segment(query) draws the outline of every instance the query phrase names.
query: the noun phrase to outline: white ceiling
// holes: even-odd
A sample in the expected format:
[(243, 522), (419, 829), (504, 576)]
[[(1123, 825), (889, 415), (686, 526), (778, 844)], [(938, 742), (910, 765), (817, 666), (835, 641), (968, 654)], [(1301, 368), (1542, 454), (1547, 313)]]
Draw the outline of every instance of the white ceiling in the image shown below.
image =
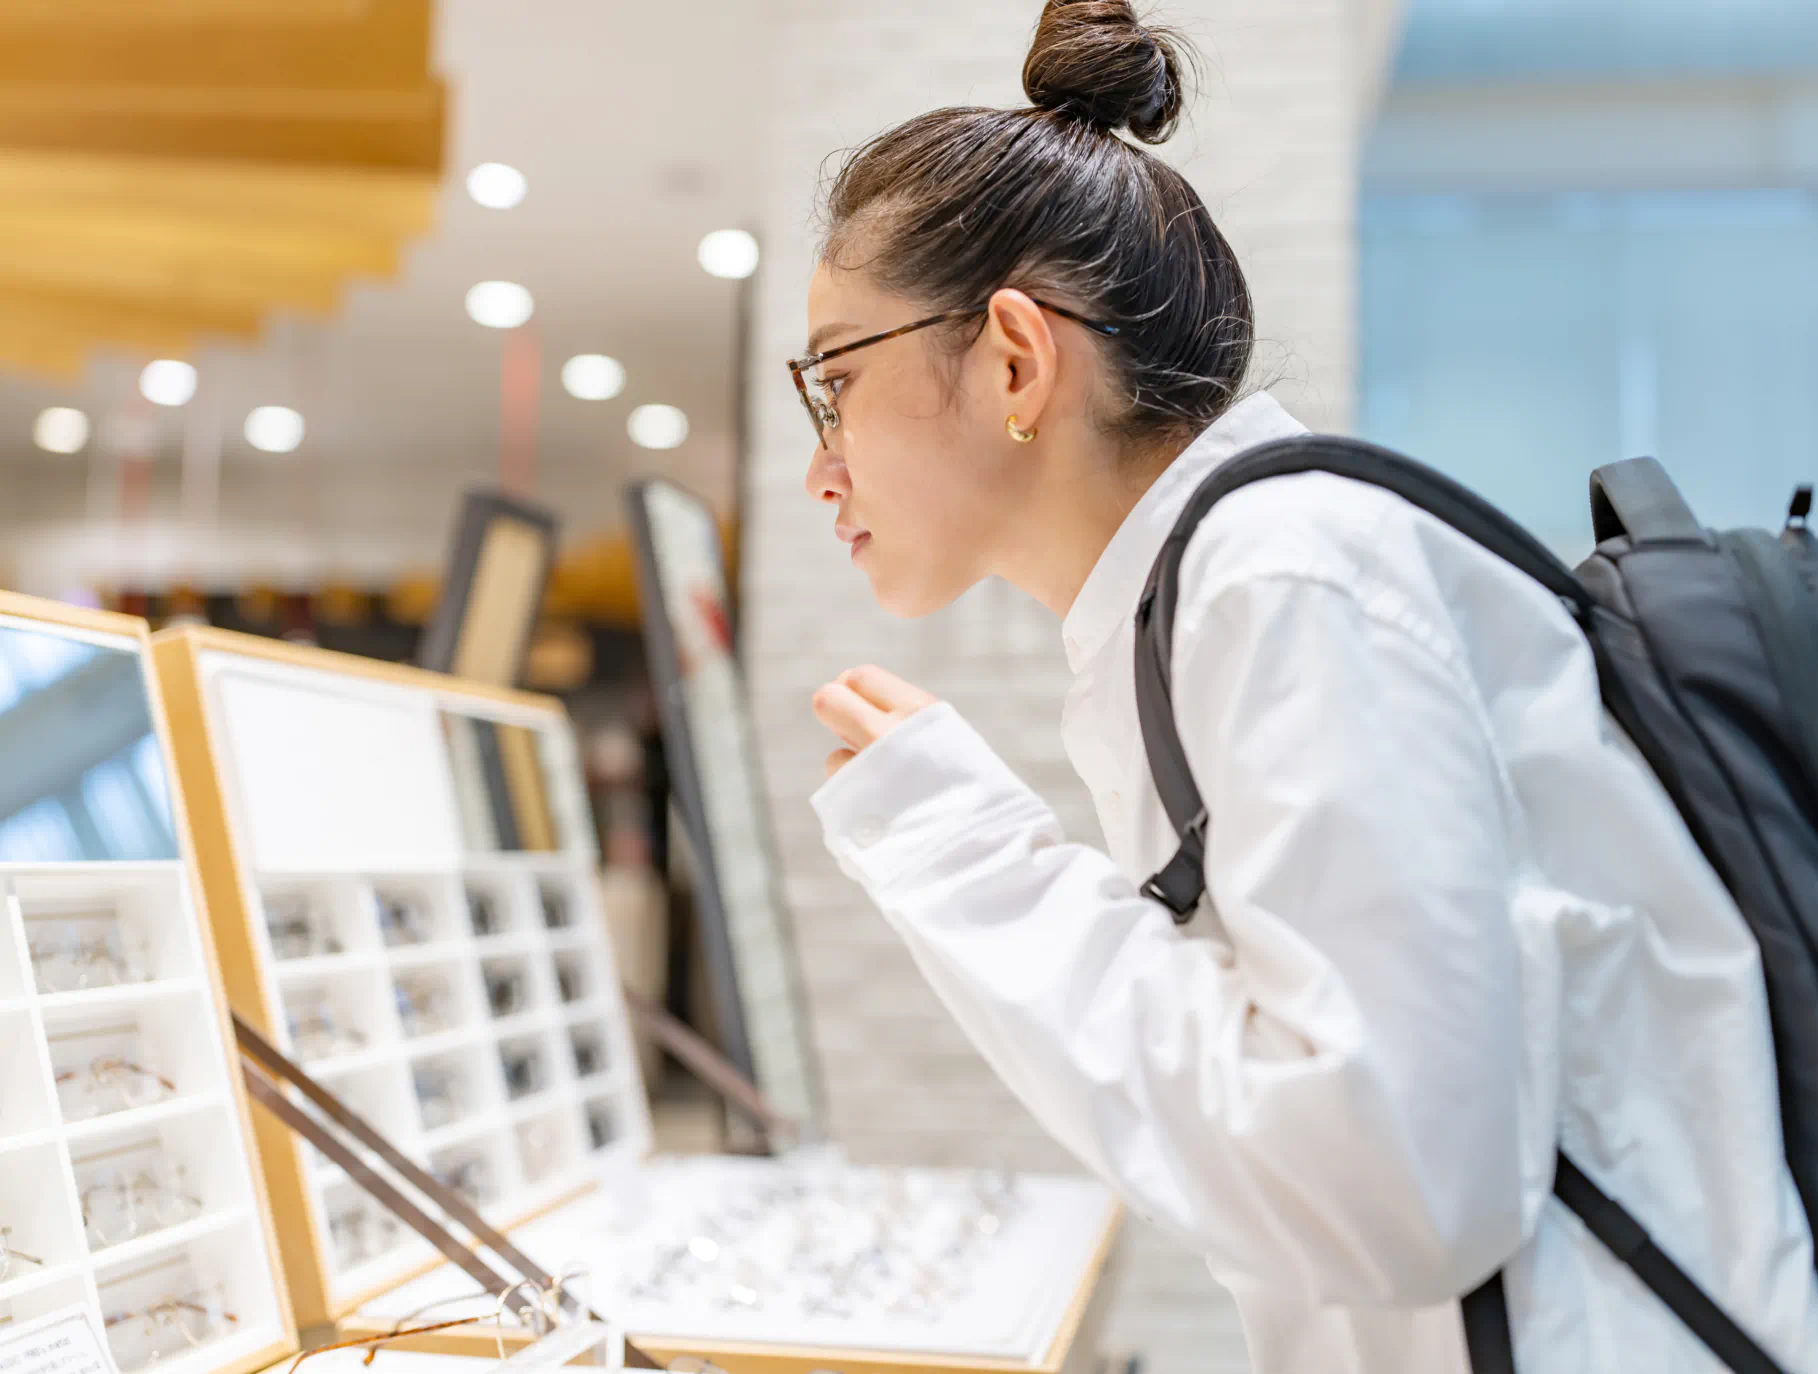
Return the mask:
[[(220, 576), (251, 575), (261, 547), (300, 576), (325, 559), (372, 570), (415, 562), (438, 548), (462, 486), (498, 476), (500, 361), (505, 336), (467, 320), (462, 299), (474, 281), (501, 277), (526, 284), (538, 303), (533, 326), (542, 354), (538, 450), (539, 494), (558, 507), (571, 534), (617, 524), (622, 481), (652, 471), (673, 474), (723, 501), (729, 496), (736, 284), (707, 276), (694, 260), (703, 233), (755, 220), (763, 7), (740, 0), (669, 0), (654, 6), (591, 0), (442, 0), (435, 63), (452, 90), (446, 181), (434, 233), (411, 248), (398, 281), (355, 285), (332, 321), (275, 320), (260, 345), (205, 350), (197, 400), (181, 411), (157, 412), (157, 461), (146, 546), (187, 549)], [(47, 558), (59, 577), (79, 576), (124, 555), (95, 518), (114, 510), (118, 417), (148, 411), (135, 397), (140, 358), (99, 358), (76, 386), (0, 376), (0, 458), (10, 491), (3, 513), (15, 582), (44, 583)], [(182, 524), (178, 496), (185, 425), (224, 433), (218, 528)], [(628, 367), (626, 392), (611, 402), (577, 402), (560, 388), (560, 363), (574, 352), (608, 352)], [(239, 435), (246, 412), (260, 403), (293, 405), (309, 427), (302, 449), (283, 459), (254, 452)], [(29, 434), (36, 413), (47, 404), (79, 405), (97, 421), (88, 452), (69, 459), (39, 452)], [(658, 454), (635, 448), (624, 433), (629, 409), (649, 401), (682, 406), (693, 433), (682, 449)], [(515, 210), (489, 211), (469, 201), (462, 184), (467, 168), (492, 159), (524, 171), (530, 194)]]

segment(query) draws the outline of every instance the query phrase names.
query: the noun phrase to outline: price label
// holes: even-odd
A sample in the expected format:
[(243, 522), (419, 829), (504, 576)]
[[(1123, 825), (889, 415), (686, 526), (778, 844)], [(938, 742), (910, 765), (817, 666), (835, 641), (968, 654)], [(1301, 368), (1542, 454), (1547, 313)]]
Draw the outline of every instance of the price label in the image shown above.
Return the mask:
[(94, 1312), (84, 1305), (75, 1305), (20, 1324), (11, 1324), (0, 1330), (0, 1374), (119, 1374)]

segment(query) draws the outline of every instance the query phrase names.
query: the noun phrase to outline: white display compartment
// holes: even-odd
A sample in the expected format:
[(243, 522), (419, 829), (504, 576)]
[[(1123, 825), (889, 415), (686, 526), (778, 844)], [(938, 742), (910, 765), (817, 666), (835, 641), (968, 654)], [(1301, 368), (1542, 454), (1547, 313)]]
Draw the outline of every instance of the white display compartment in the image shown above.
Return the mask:
[(48, 871), (15, 873), (9, 880), (21, 923), (29, 965), (28, 990), (48, 998), (97, 1001), (132, 1000), (136, 992), (159, 983), (193, 984), (201, 971), (194, 919), (171, 921), (171, 913), (184, 909), (182, 870), (173, 864), (154, 867), (83, 865)]
[(319, 970), (280, 974), (278, 1000), (283, 1015), (282, 1047), (294, 1051), (297, 1059), (317, 1073), (332, 1072), (334, 1066), (367, 1060), (400, 1044), (402, 1036), (387, 975), (381, 967), (373, 966), (330, 972)]
[(117, 1117), (174, 1110), (220, 1095), (219, 1049), (213, 1037), (215, 1028), (202, 1004), (165, 985), (152, 985), (135, 993), (133, 1001), (96, 1006), (91, 996), (78, 1005), (64, 1003), (41, 1012), (59, 1116), (74, 1135), (92, 1132)]
[(417, 875), (371, 876), (365, 884), (373, 908), (382, 947), (394, 962), (439, 950), (460, 949), (471, 939), (464, 898), (459, 883), (447, 877)]
[(90, 1253), (152, 1251), (169, 1242), (167, 1233), (202, 1234), (244, 1221), (253, 1211), (247, 1179), (238, 1162), (224, 1109), (217, 1106), (164, 1117), (147, 1127), (122, 1118), (112, 1128), (71, 1146), (70, 1163), (79, 1213)]
[(416, 1054), (409, 1061), (412, 1094), (426, 1147), (432, 1148), (458, 1138), (463, 1134), (495, 1124), (503, 1114), (505, 1088), (497, 1056), (489, 1042), (479, 1041), (472, 1048)]
[(256, 1225), (247, 1219), (206, 1234), (184, 1237), (145, 1255), (110, 1257), (94, 1275), (107, 1338), (122, 1374), (155, 1366), (160, 1374), (195, 1374), (228, 1366), (270, 1346), (280, 1320), (272, 1290), (240, 1261), (249, 1246), (262, 1243)]
[(314, 876), (285, 877), (276, 874), (261, 884), (255, 909), (256, 925), (267, 957), (287, 972), (306, 964), (330, 968), (372, 962), (382, 947), (366, 887), (353, 879), (324, 879)]
[(49, 1141), (0, 1151), (0, 1229), (0, 1247), (8, 1253), (0, 1261), (0, 1295), (82, 1269), (88, 1250), (84, 1240), (73, 1187), (63, 1148), (56, 1142)]

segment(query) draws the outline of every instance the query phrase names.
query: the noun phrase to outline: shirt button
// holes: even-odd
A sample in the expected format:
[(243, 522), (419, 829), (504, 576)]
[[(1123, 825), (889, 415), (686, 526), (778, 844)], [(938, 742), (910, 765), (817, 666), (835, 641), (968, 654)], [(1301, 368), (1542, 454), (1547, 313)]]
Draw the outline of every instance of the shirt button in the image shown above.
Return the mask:
[(852, 837), (855, 843), (864, 848), (872, 847), (882, 839), (884, 834), (884, 827), (877, 819), (867, 818), (857, 823), (852, 830)]

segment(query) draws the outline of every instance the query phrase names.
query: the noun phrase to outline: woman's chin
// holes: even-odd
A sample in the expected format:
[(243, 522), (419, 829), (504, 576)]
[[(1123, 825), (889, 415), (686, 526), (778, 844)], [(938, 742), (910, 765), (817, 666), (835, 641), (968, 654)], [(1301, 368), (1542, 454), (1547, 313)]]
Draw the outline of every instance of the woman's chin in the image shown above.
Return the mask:
[(876, 602), (887, 613), (896, 618), (908, 620), (923, 618), (950, 605), (967, 588), (947, 586), (939, 581), (893, 576), (873, 565), (864, 567)]

